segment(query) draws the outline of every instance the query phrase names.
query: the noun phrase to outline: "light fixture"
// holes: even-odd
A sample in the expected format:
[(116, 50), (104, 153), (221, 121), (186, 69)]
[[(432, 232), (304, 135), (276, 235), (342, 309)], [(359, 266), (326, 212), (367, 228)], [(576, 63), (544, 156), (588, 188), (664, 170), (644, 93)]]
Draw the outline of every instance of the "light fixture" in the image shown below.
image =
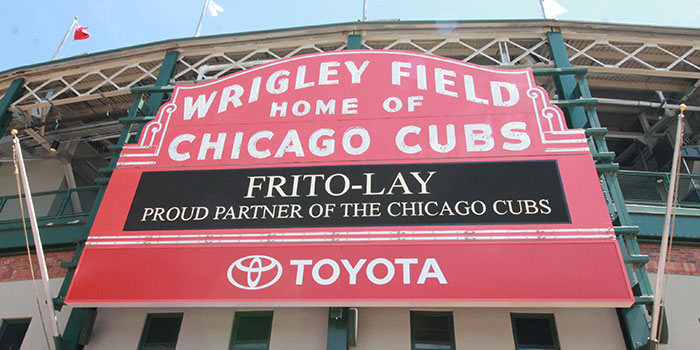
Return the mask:
[(53, 152), (57, 152), (57, 150), (60, 144), (60, 142), (59, 140), (55, 140), (51, 142), (50, 146), (50, 150)]

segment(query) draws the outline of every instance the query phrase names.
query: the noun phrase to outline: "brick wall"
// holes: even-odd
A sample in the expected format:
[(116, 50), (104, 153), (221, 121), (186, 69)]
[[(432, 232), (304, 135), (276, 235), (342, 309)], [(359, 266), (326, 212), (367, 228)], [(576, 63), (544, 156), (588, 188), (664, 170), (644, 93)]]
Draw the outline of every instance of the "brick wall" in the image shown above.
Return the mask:
[[(675, 274), (700, 276), (700, 246), (691, 246), (673, 245), (671, 252), (671, 256), (670, 260), (667, 264), (667, 273)], [(26, 255), (18, 255), (14, 256), (0, 256), (0, 282), (11, 281), (27, 280), (31, 279), (28, 260)], [(60, 263), (64, 261), (70, 261), (75, 253), (72, 251), (46, 253), (46, 258), (49, 274), (51, 278), (64, 277), (66, 270), (60, 267)], [(641, 243), (640, 247), (642, 254), (649, 255), (650, 261), (647, 265), (648, 272), (656, 273), (658, 264), (659, 244), (651, 244)], [(34, 269), (36, 278), (40, 278), (36, 255), (32, 255)]]
[[(0, 282), (27, 280), (31, 280), (31, 274), (29, 262), (26, 254), (22, 255), (6, 256), (0, 256)], [(73, 259), (74, 251), (64, 251), (62, 252), (51, 252), (45, 254), (48, 271), (50, 278), (57, 278), (65, 276), (66, 270), (59, 266), (62, 261), (69, 261)], [(39, 280), (41, 277), (39, 270), (37, 256), (33, 253), (32, 258), (32, 262), (34, 269), (35, 277)]]
[[(700, 276), (700, 246), (692, 246), (672, 245), (670, 252), (670, 258), (667, 262), (666, 267), (666, 273), (685, 275), (693, 275)], [(649, 263), (647, 265), (647, 271), (649, 272), (656, 273), (658, 265), (658, 260), (660, 248), (660, 244), (640, 244), (640, 249), (642, 253), (648, 255), (650, 259)]]

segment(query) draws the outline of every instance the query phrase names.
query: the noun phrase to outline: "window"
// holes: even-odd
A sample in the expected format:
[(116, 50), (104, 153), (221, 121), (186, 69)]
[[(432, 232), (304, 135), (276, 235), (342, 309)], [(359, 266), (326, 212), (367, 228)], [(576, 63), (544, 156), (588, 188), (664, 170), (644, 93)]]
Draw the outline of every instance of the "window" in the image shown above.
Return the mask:
[(183, 317), (183, 313), (163, 313), (161, 314), (148, 314), (139, 345), (139, 350), (163, 350), (170, 349), (175, 350)]
[(513, 332), (516, 349), (521, 350), (552, 349), (560, 349), (553, 314), (511, 314), (511, 319), (513, 328)]
[(28, 329), (31, 319), (13, 319), (11, 320), (3, 320), (0, 326), (0, 350), (19, 350)]
[(426, 312), (412, 311), (410, 316), (411, 332), (411, 342), (413, 350), (454, 350), (455, 346), (453, 322), (453, 317), (451, 312)]
[(268, 350), (270, 341), (273, 311), (258, 311), (254, 312), (235, 312), (234, 321), (229, 349), (234, 350)]

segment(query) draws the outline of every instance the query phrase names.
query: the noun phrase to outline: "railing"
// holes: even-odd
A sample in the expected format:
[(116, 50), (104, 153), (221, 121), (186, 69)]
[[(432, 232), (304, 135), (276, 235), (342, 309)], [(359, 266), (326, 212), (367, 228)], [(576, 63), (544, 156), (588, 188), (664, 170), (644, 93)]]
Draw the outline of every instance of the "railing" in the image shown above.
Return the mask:
[[(87, 214), (91, 211), (99, 186), (88, 186), (70, 189), (33, 193), (33, 199), (37, 217), (41, 219), (64, 217)], [(618, 174), (618, 179), (626, 202), (640, 204), (665, 205), (670, 179), (670, 173), (621, 170)], [(700, 174), (681, 174), (678, 183), (678, 205), (684, 207), (700, 207)], [(18, 195), (0, 196), (0, 222), (15, 221), (21, 219), (19, 199)]]
[[(89, 214), (90, 213), (100, 186), (87, 186), (83, 187), (51, 191), (32, 193), (32, 197), (35, 209), (36, 215), (38, 219), (47, 219)], [(21, 220), (21, 215), (19, 199), (19, 195), (0, 196), (0, 222), (5, 222)], [(26, 208), (24, 201), (22, 204)]]
[[(635, 171), (618, 171), (618, 179), (626, 202), (631, 203), (659, 205), (665, 205), (670, 182), (670, 173)], [(677, 205), (685, 207), (700, 207), (700, 174), (681, 174), (678, 181), (678, 188)]]

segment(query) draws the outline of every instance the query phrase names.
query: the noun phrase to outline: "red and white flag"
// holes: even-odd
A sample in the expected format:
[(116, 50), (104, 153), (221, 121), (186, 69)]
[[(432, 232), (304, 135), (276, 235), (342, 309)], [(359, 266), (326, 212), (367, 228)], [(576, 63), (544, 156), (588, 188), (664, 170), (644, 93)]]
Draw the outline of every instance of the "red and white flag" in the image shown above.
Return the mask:
[(76, 23), (74, 33), (73, 40), (82, 40), (87, 39), (91, 36), (90, 35), (87, 30), (89, 28), (86, 26), (81, 26), (80, 24)]

